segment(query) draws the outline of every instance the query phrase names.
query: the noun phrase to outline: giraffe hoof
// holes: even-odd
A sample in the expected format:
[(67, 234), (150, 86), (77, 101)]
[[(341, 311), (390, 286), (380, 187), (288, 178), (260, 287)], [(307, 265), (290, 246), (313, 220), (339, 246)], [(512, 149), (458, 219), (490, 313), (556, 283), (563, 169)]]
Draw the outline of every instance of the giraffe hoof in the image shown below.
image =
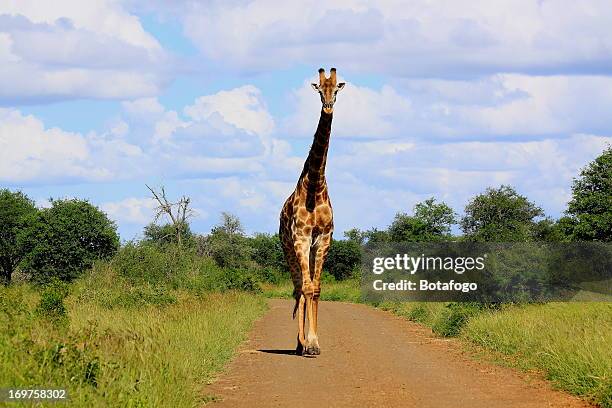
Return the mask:
[(305, 351), (304, 355), (311, 356), (320, 355), (320, 348), (317, 346), (308, 346)]
[(304, 348), (300, 342), (298, 340), (298, 345), (297, 343), (295, 354), (299, 356), (305, 355)]

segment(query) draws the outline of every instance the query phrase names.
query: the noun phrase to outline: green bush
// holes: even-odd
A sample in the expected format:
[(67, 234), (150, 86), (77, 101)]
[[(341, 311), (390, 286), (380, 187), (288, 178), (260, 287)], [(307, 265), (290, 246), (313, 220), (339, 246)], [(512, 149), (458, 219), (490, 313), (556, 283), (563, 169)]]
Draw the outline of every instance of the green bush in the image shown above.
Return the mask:
[(324, 267), (336, 280), (342, 280), (352, 277), (355, 270), (359, 265), (361, 261), (361, 249), (358, 243), (351, 240), (332, 240), (327, 258)]
[(458, 335), (463, 327), (464, 327), (471, 317), (481, 312), (483, 305), (476, 303), (453, 303), (448, 304), (443, 312), (434, 323), (432, 329), (434, 333), (444, 337), (454, 337)]
[(129, 242), (121, 248), (111, 262), (112, 266), (117, 270), (120, 275), (133, 281), (142, 281), (150, 283), (166, 282), (178, 275), (188, 267), (188, 255), (180, 251), (178, 247), (169, 245), (163, 248), (157, 245), (144, 242), (139, 243)]
[(228, 280), (228, 284), (227, 289), (235, 289), (253, 292), (261, 293), (262, 291), (260, 286), (255, 276), (248, 272), (234, 270), (227, 273)]
[[(264, 276), (271, 280), (276, 272), (272, 270), (249, 268), (220, 267), (209, 257), (196, 255), (195, 250), (181, 249), (174, 245), (167, 245), (161, 246), (142, 242), (138, 243), (130, 242), (121, 249), (110, 263), (110, 268), (115, 270), (121, 278), (125, 279), (130, 283), (126, 289), (129, 293), (119, 300), (112, 297), (105, 302), (125, 304), (154, 303), (150, 299), (161, 294), (154, 295), (150, 291), (158, 291), (166, 285), (175, 289), (183, 288), (198, 292), (210, 290), (221, 291), (231, 289), (251, 291), (260, 291), (258, 283)], [(172, 299), (161, 296), (159, 300), (160, 304), (172, 303)], [(142, 288), (149, 284), (149, 289)], [(133, 289), (134, 285), (140, 289)], [(101, 267), (101, 273), (105, 273)]]
[(408, 312), (407, 317), (410, 320), (415, 322), (422, 323), (427, 319), (428, 313), (427, 309), (422, 305), (416, 305)]
[(220, 267), (237, 268), (248, 268), (253, 266), (252, 255), (253, 249), (249, 244), (249, 239), (245, 236), (243, 227), (240, 221), (236, 216), (223, 212), (221, 222), (212, 229), (209, 235), (198, 237), (197, 247), (197, 251), (199, 255), (211, 257)]
[(56, 279), (55, 279), (43, 288), (38, 306), (36, 310), (39, 315), (57, 319), (62, 319), (66, 317), (66, 308), (64, 304), (64, 300), (68, 294), (69, 290), (66, 284)]
[(28, 227), (20, 231), (18, 240), (27, 250), (27, 254), (23, 261), (23, 269), (32, 276), (35, 281), (44, 282), (56, 277), (64, 281), (70, 281), (77, 277), (92, 266), (97, 259), (108, 259), (115, 253), (119, 246), (119, 240), (114, 223), (108, 219), (106, 215), (97, 208), (86, 201), (72, 199), (70, 200), (53, 200), (51, 208), (44, 209), (34, 214)]
[[(169, 224), (159, 225), (155, 223), (151, 223), (144, 227), (144, 241), (150, 243), (162, 245), (167, 244), (178, 244), (177, 229), (173, 224)], [(181, 223), (179, 226), (182, 244), (188, 246), (192, 246), (194, 243), (194, 237), (192, 232), (188, 223)]]
[(273, 235), (265, 234), (257, 234), (248, 240), (248, 245), (252, 248), (251, 255), (252, 260), (260, 266), (264, 268), (272, 268), (282, 272), (288, 272), (288, 268), (285, 261), (282, 246), (278, 234)]
[(289, 271), (282, 271), (272, 267), (267, 266), (267, 267), (258, 268), (252, 272), (256, 275), (261, 282), (266, 282), (275, 284), (279, 284), (290, 279)]
[(78, 388), (85, 386), (97, 387), (101, 364), (95, 348), (90, 347), (94, 337), (96, 334), (95, 327), (91, 326), (76, 333), (72, 333), (66, 338), (61, 341), (55, 341), (48, 347), (40, 346), (35, 348), (34, 355), (40, 367), (49, 372), (52, 372), (56, 378), (62, 378), (68, 383)]

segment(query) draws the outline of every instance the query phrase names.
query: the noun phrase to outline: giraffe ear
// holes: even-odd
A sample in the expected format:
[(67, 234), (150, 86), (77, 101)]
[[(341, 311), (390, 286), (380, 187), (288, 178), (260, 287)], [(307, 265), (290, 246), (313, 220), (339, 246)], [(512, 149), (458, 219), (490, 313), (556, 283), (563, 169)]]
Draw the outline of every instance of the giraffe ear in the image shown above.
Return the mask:
[(316, 91), (320, 91), (318, 90), (320, 89), (318, 84), (314, 83), (311, 83), (312, 88)]
[(344, 88), (345, 84), (344, 82), (341, 82), (337, 84), (338, 91), (339, 90), (340, 90)]

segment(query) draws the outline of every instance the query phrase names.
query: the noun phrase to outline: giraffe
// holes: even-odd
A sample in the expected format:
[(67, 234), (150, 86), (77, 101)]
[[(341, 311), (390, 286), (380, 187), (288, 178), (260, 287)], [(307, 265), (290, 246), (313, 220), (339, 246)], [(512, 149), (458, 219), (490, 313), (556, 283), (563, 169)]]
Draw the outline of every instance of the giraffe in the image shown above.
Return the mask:
[[(326, 78), (325, 71), (322, 67), (319, 71), (319, 84), (313, 83), (312, 87), (320, 94), (322, 108), (314, 140), (295, 189), (285, 202), (280, 215), (279, 235), (286, 260), (289, 266), (294, 287), (293, 295), (296, 301), (292, 318), (298, 317), (298, 340), (296, 350), (297, 355), (312, 356), (320, 354), (317, 331), (318, 304), (320, 295), (320, 279), (323, 265), (328, 253), (333, 231), (333, 214), (325, 177), (325, 169), (330, 136), (334, 105), (338, 91), (344, 88), (345, 83), (336, 83), (336, 68), (331, 68), (330, 77)], [(306, 317), (308, 317), (308, 333), (306, 338), (305, 331)]]

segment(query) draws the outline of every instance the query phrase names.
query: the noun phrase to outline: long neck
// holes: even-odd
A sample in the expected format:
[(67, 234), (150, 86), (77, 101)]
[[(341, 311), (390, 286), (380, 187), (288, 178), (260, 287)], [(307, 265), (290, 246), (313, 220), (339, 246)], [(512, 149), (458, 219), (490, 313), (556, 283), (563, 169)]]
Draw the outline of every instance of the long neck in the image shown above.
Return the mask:
[[(321, 110), (321, 115), (310, 151), (299, 180), (307, 182), (305, 187), (308, 189), (308, 201), (314, 200), (314, 196), (319, 189), (323, 188), (325, 181), (325, 169), (329, 144), (333, 114), (328, 114)], [(309, 208), (311, 205), (307, 205)]]

